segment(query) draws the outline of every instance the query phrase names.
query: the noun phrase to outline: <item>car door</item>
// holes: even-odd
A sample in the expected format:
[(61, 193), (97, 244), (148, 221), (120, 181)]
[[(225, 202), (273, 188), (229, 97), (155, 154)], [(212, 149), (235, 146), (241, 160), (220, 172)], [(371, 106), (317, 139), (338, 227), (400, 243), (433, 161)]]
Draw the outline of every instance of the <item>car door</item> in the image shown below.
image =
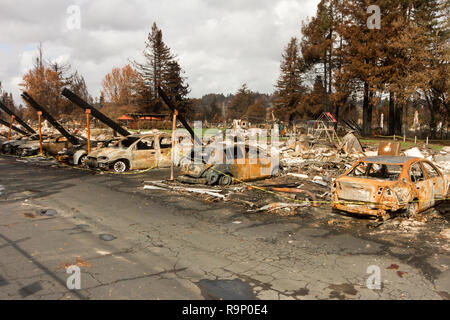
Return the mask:
[(156, 151), (158, 158), (158, 167), (170, 167), (170, 166), (172, 162), (172, 144), (171, 137), (164, 136), (160, 136), (157, 140), (158, 142), (156, 146)]
[(419, 205), (419, 210), (423, 210), (430, 207), (434, 204), (434, 197), (432, 188), (430, 186), (430, 181), (428, 181), (420, 162), (415, 162), (410, 166), (409, 173), (410, 179), (414, 186), (417, 192), (417, 196)]
[(135, 143), (132, 147), (131, 155), (132, 161), (131, 166), (132, 164), (132, 169), (145, 169), (155, 167), (157, 166), (157, 152), (155, 148), (155, 141), (154, 137), (143, 137)]
[(245, 156), (245, 149), (240, 146), (236, 145), (234, 147), (230, 147), (226, 148), (225, 153), (226, 159), (226, 163), (230, 165), (230, 169), (234, 177), (238, 179), (247, 180), (251, 179), (250, 165), (248, 161)]
[(442, 175), (432, 164), (424, 161), (422, 164), (428, 176), (430, 186), (433, 190), (435, 200), (440, 200), (444, 197), (445, 185), (444, 177)]

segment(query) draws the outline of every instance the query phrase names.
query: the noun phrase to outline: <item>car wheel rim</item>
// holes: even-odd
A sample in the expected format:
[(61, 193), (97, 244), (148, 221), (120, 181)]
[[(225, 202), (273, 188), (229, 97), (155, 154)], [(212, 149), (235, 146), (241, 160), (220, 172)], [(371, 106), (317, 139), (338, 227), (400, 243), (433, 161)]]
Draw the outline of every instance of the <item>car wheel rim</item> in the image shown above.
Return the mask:
[(126, 167), (125, 164), (126, 163), (120, 162), (116, 162), (114, 165), (114, 170), (117, 172), (124, 172)]
[(220, 184), (224, 185), (228, 185), (231, 184), (231, 177), (227, 176), (223, 176), (222, 179), (222, 183)]

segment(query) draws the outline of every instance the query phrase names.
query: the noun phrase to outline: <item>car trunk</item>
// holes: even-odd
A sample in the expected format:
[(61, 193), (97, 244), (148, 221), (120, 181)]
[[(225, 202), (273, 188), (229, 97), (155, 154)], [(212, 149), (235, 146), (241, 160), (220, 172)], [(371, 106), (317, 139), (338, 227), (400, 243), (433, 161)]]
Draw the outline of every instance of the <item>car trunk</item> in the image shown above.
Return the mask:
[(367, 202), (372, 202), (375, 200), (374, 196), (376, 193), (376, 186), (361, 182), (350, 181), (340, 180), (339, 185), (336, 189), (337, 195), (340, 200), (356, 201)]

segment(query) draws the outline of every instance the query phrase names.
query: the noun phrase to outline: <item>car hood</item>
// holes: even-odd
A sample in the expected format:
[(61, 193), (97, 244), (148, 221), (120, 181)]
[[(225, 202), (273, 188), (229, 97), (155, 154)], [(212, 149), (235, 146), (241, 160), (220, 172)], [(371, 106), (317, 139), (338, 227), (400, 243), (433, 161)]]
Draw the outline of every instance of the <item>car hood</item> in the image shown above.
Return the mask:
[(33, 148), (40, 147), (40, 142), (38, 141), (30, 141), (28, 142), (27, 142), (23, 144), (21, 144), (19, 148)]
[(3, 145), (18, 146), (22, 145), (30, 141), (22, 140), (10, 140), (10, 141), (3, 143)]
[(104, 157), (113, 158), (118, 155), (121, 154), (127, 150), (122, 148), (117, 148), (107, 147), (106, 148), (102, 148), (95, 150), (91, 151), (91, 153), (87, 156), (92, 157), (98, 158), (100, 157)]

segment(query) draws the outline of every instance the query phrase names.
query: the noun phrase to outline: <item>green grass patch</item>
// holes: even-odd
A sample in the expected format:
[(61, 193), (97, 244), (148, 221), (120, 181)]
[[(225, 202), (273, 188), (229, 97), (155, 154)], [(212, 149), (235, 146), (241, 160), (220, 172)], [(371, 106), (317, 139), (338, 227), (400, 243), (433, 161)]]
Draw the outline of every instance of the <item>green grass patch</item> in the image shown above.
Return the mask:
[[(388, 140), (366, 139), (360, 139), (360, 143), (367, 145), (374, 145), (378, 146), (378, 144), (382, 141), (390, 141)], [(411, 148), (416, 146), (418, 145), (413, 142), (407, 141), (404, 142), (399, 140), (395, 140), (395, 142), (400, 142), (401, 144), (401, 150), (403, 150)], [(441, 151), (444, 146), (445, 145), (437, 144), (430, 144), (432, 143), (428, 144), (429, 147), (436, 151)], [(423, 143), (423, 141), (418, 141), (419, 143)]]

